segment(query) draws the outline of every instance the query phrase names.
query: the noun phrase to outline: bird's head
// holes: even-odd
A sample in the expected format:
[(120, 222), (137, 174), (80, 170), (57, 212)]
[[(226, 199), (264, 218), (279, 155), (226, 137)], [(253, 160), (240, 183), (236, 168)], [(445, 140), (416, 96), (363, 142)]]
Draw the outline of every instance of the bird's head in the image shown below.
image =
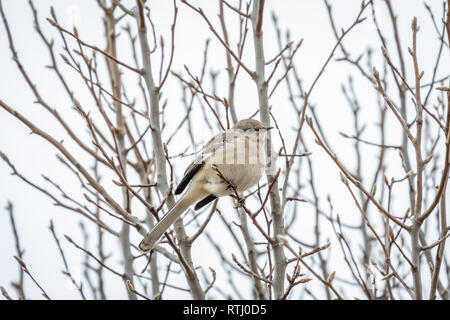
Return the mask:
[(245, 131), (249, 131), (253, 130), (256, 131), (269, 130), (273, 128), (274, 127), (265, 127), (260, 121), (253, 119), (244, 119), (239, 121), (234, 125), (233, 129), (236, 129)]

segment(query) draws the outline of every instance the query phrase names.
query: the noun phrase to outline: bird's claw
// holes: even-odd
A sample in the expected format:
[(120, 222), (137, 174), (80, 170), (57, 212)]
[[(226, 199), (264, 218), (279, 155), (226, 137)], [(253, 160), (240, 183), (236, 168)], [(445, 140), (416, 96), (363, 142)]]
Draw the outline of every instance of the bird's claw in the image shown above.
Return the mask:
[(235, 208), (237, 209), (239, 208), (243, 208), (245, 205), (245, 198), (238, 198), (240, 199), (235, 199), (237, 200), (237, 204)]

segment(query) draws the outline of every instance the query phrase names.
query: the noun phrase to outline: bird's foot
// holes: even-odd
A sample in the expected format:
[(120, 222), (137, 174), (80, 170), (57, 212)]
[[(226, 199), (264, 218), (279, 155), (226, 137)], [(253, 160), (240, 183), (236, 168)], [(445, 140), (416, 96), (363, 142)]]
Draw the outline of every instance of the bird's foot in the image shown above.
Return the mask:
[(245, 198), (237, 198), (239, 199), (234, 198), (237, 200), (236, 207), (235, 207), (236, 209), (241, 208), (243, 208), (245, 205)]

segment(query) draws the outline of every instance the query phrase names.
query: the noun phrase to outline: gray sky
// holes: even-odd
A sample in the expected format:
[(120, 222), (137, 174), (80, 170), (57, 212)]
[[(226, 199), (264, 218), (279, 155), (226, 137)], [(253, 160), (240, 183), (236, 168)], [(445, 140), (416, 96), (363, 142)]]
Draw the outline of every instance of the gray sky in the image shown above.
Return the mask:
[[(61, 272), (63, 266), (48, 228), (50, 219), (53, 219), (60, 241), (66, 233), (80, 243), (84, 242), (79, 227), (80, 217), (53, 206), (52, 201), (11, 175), (8, 167), (0, 161), (0, 284), (13, 292), (9, 282), (17, 279), (18, 266), (12, 256), (16, 254), (8, 216), (3, 208), (9, 199), (14, 204), (17, 227), (25, 253), (24, 259), (30, 269), (52, 298), (79, 298), (77, 293)], [(304, 39), (295, 61), (306, 88), (310, 85), (336, 43), (323, 2), (318, 0), (281, 0), (266, 2), (264, 21), (264, 35), (266, 59), (274, 57), (279, 52), (271, 17), (272, 11), (276, 14), (283, 29), (290, 29), (292, 40)], [(356, 79), (355, 88), (362, 105), (361, 120), (368, 125), (364, 136), (371, 140), (379, 139), (376, 124), (378, 113), (373, 85), (362, 79), (355, 68), (346, 63), (332, 61), (309, 100), (315, 105), (330, 142), (349, 168), (353, 168), (355, 163), (352, 143), (339, 135), (340, 131), (354, 133), (350, 110), (341, 91), (341, 86), (351, 74)], [(44, 67), (50, 62), (45, 46), (34, 31), (31, 11), (26, 0), (3, 0), (2, 4), (10, 25), (19, 57), (43, 96), (71, 123), (79, 124), (81, 137), (88, 138), (82, 119), (71, 108), (71, 103), (52, 72)], [(70, 172), (59, 163), (55, 156), (55, 150), (41, 138), (30, 134), (28, 129), (4, 111), (0, 109), (0, 150), (6, 154), (22, 174), (34, 182), (53, 190), (40, 174), (49, 176), (77, 199), (84, 200), (78, 183)], [(227, 96), (225, 61), (224, 50), (198, 15), (179, 2), (180, 8), (176, 31), (174, 60), (172, 70), (182, 73), (185, 64), (198, 75), (201, 69), (205, 38), (212, 38), (207, 65), (219, 73), (218, 94)], [(3, 23), (0, 29), (0, 98), (52, 133), (71, 147), (71, 142), (62, 130), (43, 108), (33, 103), (34, 98), (11, 58)], [(40, 0), (35, 2), (43, 29), (47, 36), (56, 38), (56, 51), (61, 52), (61, 42), (56, 32), (45, 19), (49, 14), (49, 7), (53, 5), (61, 24), (70, 29), (75, 22), (82, 40), (104, 47), (101, 13), (94, 0)], [(425, 72), (423, 83), (430, 81), (439, 45), (437, 35), (422, 0), (395, 0), (394, 4), (406, 59), (408, 81), (412, 80), (412, 62), (406, 50), (411, 44), (411, 20), (416, 15), (421, 29), (418, 35), (418, 56), (421, 67)], [(350, 197), (339, 180), (339, 172), (308, 132), (305, 136), (317, 170), (316, 178), (324, 206), (327, 194), (332, 197), (335, 209), (347, 223), (354, 225), (360, 222), (360, 217)], [(343, 42), (355, 58), (369, 46), (373, 49), (373, 65), (382, 70), (380, 42), (372, 22), (369, 8), (364, 15), (369, 19), (353, 29)], [(282, 85), (269, 100), (288, 145), (292, 146), (295, 135), (291, 128), (297, 123), (288, 104), (286, 87)], [(246, 73), (240, 72), (236, 94), (236, 106), (239, 119), (249, 117), (257, 108), (256, 88)], [(171, 133), (184, 115), (181, 106), (181, 88), (175, 77), (170, 75), (162, 95), (168, 102), (166, 113), (173, 118), (167, 122), (166, 134)], [(173, 14), (172, 1), (150, 0), (151, 14), (157, 33), (163, 35), (168, 46), (170, 42), (170, 26)], [(337, 25), (346, 29), (353, 21), (360, 7), (360, 0), (332, 1)], [(301, 238), (307, 242), (312, 242), (314, 214), (312, 207), (305, 205), (301, 210), (301, 222), (296, 227)], [(388, 50), (394, 52), (392, 32), (387, 11), (382, 1), (374, 1), (380, 27), (387, 38)], [(67, 78), (88, 110), (95, 108), (76, 74), (60, 61)], [(219, 268), (220, 260), (205, 253), (212, 248), (197, 244), (193, 249), (195, 263), (204, 267)], [(106, 273), (109, 298), (126, 298), (123, 283), (116, 277)], [(194, 110), (195, 132), (198, 141), (207, 140), (212, 134), (203, 122), (200, 110)], [(62, 240), (74, 275), (80, 276), (80, 252)], [(217, 1), (193, 1), (195, 5), (201, 6), (218, 28)], [(118, 267), (121, 258), (117, 240), (107, 236), (105, 248), (113, 254), (110, 262)], [(378, 150), (364, 145), (361, 150), (366, 159), (364, 170), (373, 171)], [(388, 151), (386, 162), (392, 164), (388, 172), (401, 179), (402, 173), (397, 154)], [(398, 144), (400, 140), (399, 127), (390, 114), (388, 121), (390, 128), (387, 144)], [(180, 133), (169, 151), (176, 155), (190, 145), (189, 139)], [(126, 36), (123, 32), (120, 36), (119, 57), (125, 61), (132, 61)], [(228, 10), (228, 25), (232, 44), (238, 41), (238, 22)], [(124, 71), (124, 80), (131, 94), (139, 95), (136, 76)], [(222, 231), (223, 227), (216, 218), (206, 230), (228, 242), (228, 235), (214, 230)], [(437, 78), (448, 75), (450, 62), (448, 53), (442, 57)], [(439, 22), (442, 11), (442, 1), (432, 0), (428, 2)], [(26, 278), (26, 290), (32, 299), (40, 299), (39, 290)], [(190, 159), (177, 159), (173, 163), (179, 178)], [(400, 213), (408, 204), (403, 194), (394, 204)], [(251, 40), (243, 60), (253, 67)], [(181, 298), (187, 295), (168, 289), (168, 297)], [(132, 242), (139, 243), (140, 235), (132, 231)], [(104, 185), (114, 190), (113, 184), (105, 177)], [(328, 234), (331, 239), (331, 229), (324, 229), (324, 244)], [(135, 1), (123, 0), (126, 7), (132, 7)], [(218, 274), (218, 283), (225, 283), (226, 278)], [(157, 54), (153, 59), (155, 67), (160, 58)], [(181, 277), (177, 284), (188, 287)], [(275, 150), (279, 149), (280, 141), (275, 139)], [(339, 262), (339, 253), (330, 257)], [(224, 254), (231, 255), (232, 247)], [(89, 159), (80, 153), (80, 159)], [(144, 266), (137, 263), (136, 270)], [(229, 199), (221, 202), (228, 205)], [(94, 250), (94, 241), (89, 247)]]

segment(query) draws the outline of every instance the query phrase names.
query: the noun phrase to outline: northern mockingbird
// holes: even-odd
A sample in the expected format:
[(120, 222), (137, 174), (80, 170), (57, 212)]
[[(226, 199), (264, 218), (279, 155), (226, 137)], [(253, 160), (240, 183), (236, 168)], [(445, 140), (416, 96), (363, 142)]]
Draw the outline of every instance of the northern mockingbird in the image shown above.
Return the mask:
[(182, 179), (175, 191), (176, 195), (180, 194), (188, 187), (182, 196), (161, 220), (145, 236), (139, 245), (140, 250), (147, 253), (156, 245), (163, 234), (192, 204), (196, 203), (194, 209), (198, 210), (219, 197), (229, 195), (234, 192), (241, 193), (258, 183), (267, 165), (266, 146), (266, 132), (273, 127), (265, 127), (261, 122), (251, 119), (245, 119), (236, 123), (233, 128), (215, 136), (203, 147), (201, 154), (187, 168)]

